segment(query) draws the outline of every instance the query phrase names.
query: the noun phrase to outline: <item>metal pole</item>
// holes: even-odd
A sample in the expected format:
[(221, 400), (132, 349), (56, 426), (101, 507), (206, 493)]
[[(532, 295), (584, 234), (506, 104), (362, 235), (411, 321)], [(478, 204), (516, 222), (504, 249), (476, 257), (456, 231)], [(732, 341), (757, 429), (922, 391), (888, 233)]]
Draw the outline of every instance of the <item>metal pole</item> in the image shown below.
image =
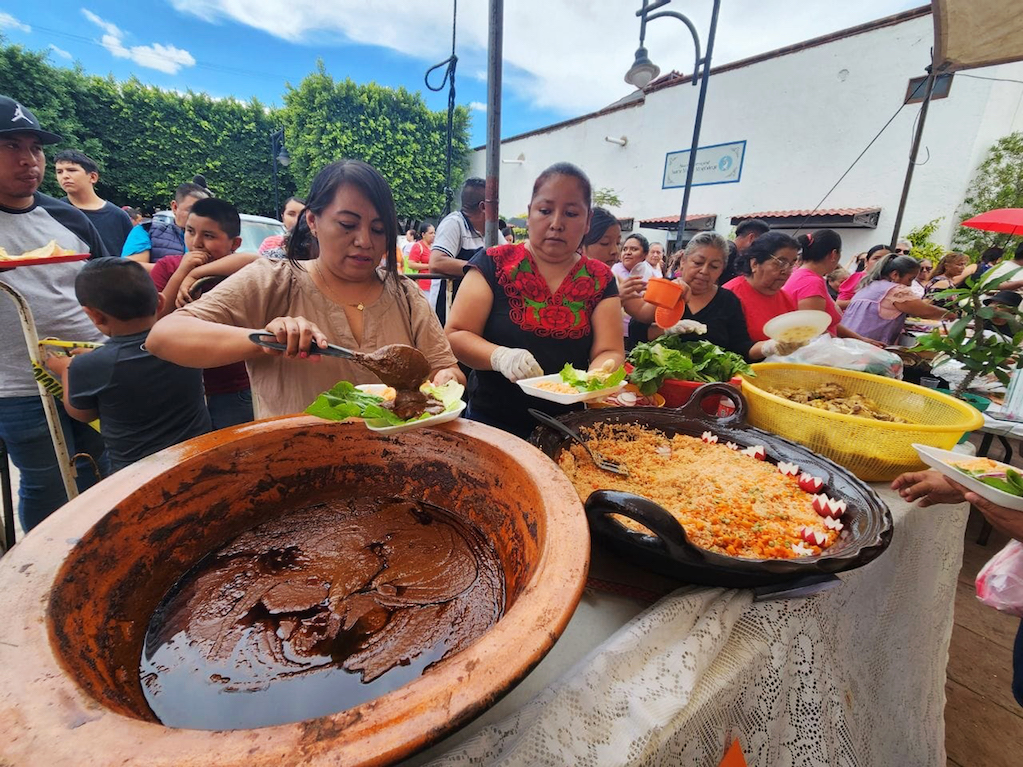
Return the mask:
[(14, 502), (12, 493), (11, 472), (6, 444), (0, 439), (0, 496), (3, 506), (3, 536), (1, 555), (12, 548), (15, 543)]
[(924, 97), (918, 119), (917, 129), (915, 133), (902, 192), (895, 220), (890, 246), (893, 251), (897, 243), (910, 188), (927, 115), (934, 82), (936, 78), (932, 66), (928, 66)]
[(500, 154), (501, 148), (501, 103), (502, 81), (503, 39), (503, 0), (489, 0), (488, 51), (487, 138), (486, 140), (485, 221), (484, 243), (487, 248), (498, 245), (499, 191)]
[(698, 147), (706, 97), (710, 73), (710, 69), (720, 5), (720, 0), (714, 0), (705, 57), (702, 61), (702, 78), (689, 159), (686, 180), (677, 236), (676, 250), (681, 249), (684, 241), (684, 234)]
[(69, 455), (63, 431), (54, 399), (45, 388), (39, 375), (35, 374), (35, 370), (43, 370), (43, 361), (40, 356), (38, 335), (31, 310), (21, 294), (8, 284), (0, 282), (0, 289), (8, 294), (17, 306), (30, 361), (36, 378), (44, 411), (48, 425), (57, 463), (68, 500), (74, 499), (79, 494), (75, 480), (75, 469)]
[(280, 132), (273, 132), (270, 137), (271, 147), (272, 173), (274, 197), (274, 208), (275, 216), (280, 220), (281, 214), (279, 203), (278, 178), (277, 167), (277, 139)]

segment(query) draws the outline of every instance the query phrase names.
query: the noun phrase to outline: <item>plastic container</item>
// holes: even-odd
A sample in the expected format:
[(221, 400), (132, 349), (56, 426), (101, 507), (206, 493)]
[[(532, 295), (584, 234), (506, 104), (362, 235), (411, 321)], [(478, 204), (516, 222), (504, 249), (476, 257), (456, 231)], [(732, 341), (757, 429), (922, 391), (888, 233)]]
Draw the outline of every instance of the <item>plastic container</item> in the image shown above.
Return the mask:
[(682, 286), (669, 279), (655, 277), (649, 280), (643, 298), (647, 302), (659, 307), (670, 309), (676, 306), (682, 294)]
[[(889, 481), (905, 471), (924, 468), (912, 444), (916, 443), (950, 450), (964, 433), (978, 429), (983, 425), (983, 415), (969, 404), (934, 390), (879, 376), (827, 367), (781, 363), (761, 363), (751, 366), (757, 377), (744, 379), (743, 392), (749, 403), (751, 424), (796, 441), (846, 467), (864, 481)], [(906, 419), (906, 424), (884, 422), (858, 416), (830, 412), (791, 401), (764, 391), (765, 387), (812, 387), (825, 382), (839, 383), (850, 394), (860, 394), (873, 400), (882, 410)]]

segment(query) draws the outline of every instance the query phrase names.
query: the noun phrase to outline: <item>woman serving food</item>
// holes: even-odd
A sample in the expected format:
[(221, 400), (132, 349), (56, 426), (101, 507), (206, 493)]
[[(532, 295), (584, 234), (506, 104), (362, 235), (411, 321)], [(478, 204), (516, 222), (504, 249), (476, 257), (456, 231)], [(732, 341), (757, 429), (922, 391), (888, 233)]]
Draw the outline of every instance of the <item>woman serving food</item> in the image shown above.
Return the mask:
[[(398, 274), (393, 245), (398, 232), (393, 197), (385, 179), (372, 167), (359, 161), (347, 160), (328, 165), (314, 179), (306, 206), (288, 244), (288, 261), (259, 260), (238, 272), (197, 301), (160, 320), (151, 331), (146, 346), (156, 356), (190, 367), (213, 367), (245, 360), (259, 418), (301, 412), (322, 392), (343, 379), (356, 384), (380, 382), (374, 374), (351, 361), (308, 354), (313, 344), (324, 349), (329, 341), (359, 352), (371, 352), (391, 343), (414, 346), (426, 356), (434, 384), (464, 379), (437, 319), (420, 290)], [(288, 348), (280, 353), (253, 345), (248, 336), (263, 329)], [(293, 360), (317, 363), (293, 369)], [(377, 266), (386, 255), (386, 268)], [(319, 256), (305, 261), (312, 251)]]
[(591, 185), (582, 170), (565, 162), (550, 166), (536, 179), (528, 209), (528, 241), (496, 247), (473, 257), (451, 311), (446, 331), (457, 359), (473, 369), (467, 417), (492, 425), (525, 438), (537, 424), (526, 411), (530, 406), (558, 416), (571, 408), (528, 396), (514, 383), (522, 379), (560, 371), (567, 362), (577, 368), (611, 372), (624, 362), (621, 310), (615, 279), (606, 265), (577, 253), (591, 221)]
[[(684, 286), (685, 306), (681, 321), (671, 328), (663, 330), (654, 324), (656, 307), (640, 298), (624, 300), (625, 309), (632, 317), (629, 330), (630, 348), (637, 343), (653, 340), (663, 334), (680, 335), (687, 340), (705, 340), (748, 359), (761, 360), (773, 354), (789, 353), (797, 347), (790, 344), (780, 345), (774, 340), (752, 340), (747, 329), (747, 324), (740, 301), (730, 290), (718, 286), (718, 279), (724, 270), (728, 255), (727, 242), (721, 235), (711, 232), (703, 232), (694, 236), (687, 245), (679, 263), (676, 275)], [(705, 333), (701, 328), (693, 329), (698, 323), (706, 327)]]

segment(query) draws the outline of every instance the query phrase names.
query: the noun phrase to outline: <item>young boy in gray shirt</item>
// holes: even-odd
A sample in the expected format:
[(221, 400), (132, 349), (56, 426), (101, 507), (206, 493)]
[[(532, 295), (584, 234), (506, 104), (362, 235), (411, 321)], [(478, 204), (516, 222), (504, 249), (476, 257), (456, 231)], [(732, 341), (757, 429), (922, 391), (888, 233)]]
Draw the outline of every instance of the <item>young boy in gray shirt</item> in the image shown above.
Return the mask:
[(87, 262), (75, 280), (76, 295), (85, 312), (98, 329), (109, 337), (109, 341), (97, 349), (71, 357), (50, 357), (46, 365), (63, 380), (64, 406), (71, 417), (85, 423), (100, 418), (101, 432), (110, 458), (112, 470), (116, 471), (160, 450), (209, 431), (210, 421), (204, 399), (201, 369), (183, 367), (154, 357), (145, 348), (145, 341), (161, 307), (162, 300), (145, 269), (138, 263), (129, 259), (103, 258)]

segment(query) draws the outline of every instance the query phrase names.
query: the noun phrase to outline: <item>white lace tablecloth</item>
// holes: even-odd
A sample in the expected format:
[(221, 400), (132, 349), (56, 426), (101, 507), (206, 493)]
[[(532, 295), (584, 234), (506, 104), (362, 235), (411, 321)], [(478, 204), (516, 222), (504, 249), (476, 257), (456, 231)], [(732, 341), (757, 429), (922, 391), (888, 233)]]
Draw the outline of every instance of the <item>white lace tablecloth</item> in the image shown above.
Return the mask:
[(783, 767), (787, 765), (887, 767), (944, 766), (944, 685), (957, 576), (961, 563), (967, 506), (910, 507), (885, 487), (874, 486), (892, 510), (896, 531), (888, 551), (868, 566), (842, 575), (839, 587), (808, 598), (754, 603), (750, 591), (690, 587), (674, 592), (645, 611), (629, 599), (588, 591), (561, 640), (547, 657), (515, 690), (478, 720), (406, 764), (413, 765), (718, 765), (729, 734), (739, 737), (750, 767)]

